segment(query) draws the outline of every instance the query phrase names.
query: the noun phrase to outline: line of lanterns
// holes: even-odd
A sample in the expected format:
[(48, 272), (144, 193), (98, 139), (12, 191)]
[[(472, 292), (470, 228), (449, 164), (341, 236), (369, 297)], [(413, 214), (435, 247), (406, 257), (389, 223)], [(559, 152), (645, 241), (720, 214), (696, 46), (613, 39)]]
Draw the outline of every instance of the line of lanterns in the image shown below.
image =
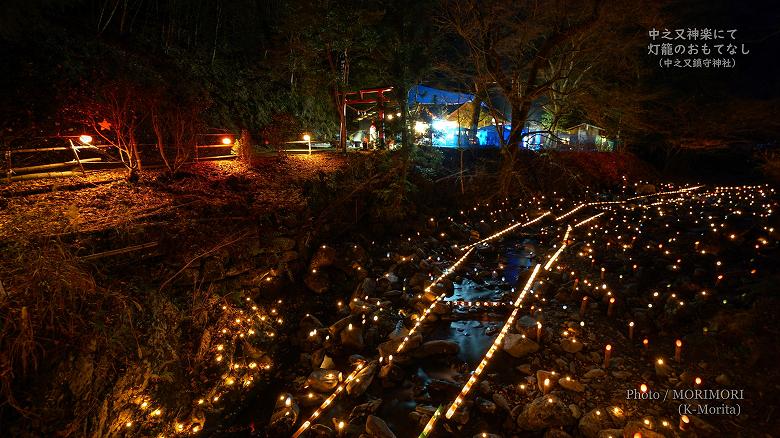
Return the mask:
[[(464, 263), (472, 253), (475, 246), (486, 243), (499, 237), (516, 228), (529, 226), (539, 221), (551, 213), (545, 212), (534, 219), (523, 223), (514, 224), (497, 233), (476, 242), (463, 248), (466, 252), (454, 263), (443, 271), (441, 275), (430, 283), (424, 290), (429, 293), (432, 287), (448, 277), (453, 273), (457, 271), (458, 267)], [(412, 327), (407, 334), (399, 344), (395, 351), (396, 355), (402, 353), (410, 338), (420, 327), (436, 305), (446, 297), (446, 293), (442, 293), (435, 298), (417, 319)], [(320, 407), (309, 419), (304, 422), (294, 436), (295, 438), (308, 429), (321, 414), (327, 406), (332, 403), (331, 397), (335, 399), (339, 394), (333, 393)], [(390, 354), (387, 358), (387, 363), (392, 363), (394, 355)], [(379, 356), (379, 362), (382, 363), (385, 358)]]
[[(459, 394), (450, 405), (445, 415), (449, 420), (454, 414), (463, 402), (480, 375), (487, 365), (513, 323), (522, 304), (523, 299), (530, 288), (532, 282), (538, 274), (541, 264), (537, 264), (534, 269), (526, 285), (514, 303), (515, 308), (491, 346)], [(568, 225), (561, 245), (544, 266), (544, 270), (549, 270), (566, 247), (572, 229), (586, 225), (604, 214), (602, 212), (576, 223), (573, 227)], [(627, 201), (609, 201), (581, 204), (563, 215), (559, 216), (556, 220), (567, 217), (572, 214), (587, 206), (608, 203), (622, 204)], [(632, 197), (627, 200), (634, 200), (651, 196), (679, 193), (686, 193), (703, 186), (696, 186), (675, 191), (661, 192), (651, 195)], [(421, 433), (419, 437), (427, 437), (434, 428), (440, 417), (432, 416)], [(607, 344), (605, 356), (605, 365), (609, 362), (612, 346)], [(541, 324), (537, 322), (537, 340), (540, 338)], [(616, 299), (612, 298), (609, 302), (613, 305)]]

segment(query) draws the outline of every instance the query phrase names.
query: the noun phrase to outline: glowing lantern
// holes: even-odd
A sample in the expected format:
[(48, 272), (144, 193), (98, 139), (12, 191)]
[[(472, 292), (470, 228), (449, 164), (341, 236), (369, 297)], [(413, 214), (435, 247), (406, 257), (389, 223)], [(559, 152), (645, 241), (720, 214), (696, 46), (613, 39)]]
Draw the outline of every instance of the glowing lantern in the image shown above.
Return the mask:
[(79, 136), (79, 141), (84, 144), (90, 144), (93, 140), (92, 136), (84, 134)]

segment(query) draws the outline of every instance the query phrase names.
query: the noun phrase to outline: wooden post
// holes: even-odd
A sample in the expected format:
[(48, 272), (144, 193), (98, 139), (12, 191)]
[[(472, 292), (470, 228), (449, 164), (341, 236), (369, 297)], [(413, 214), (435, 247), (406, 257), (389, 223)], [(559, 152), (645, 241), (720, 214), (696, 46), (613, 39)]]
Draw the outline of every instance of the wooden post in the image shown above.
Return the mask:
[(379, 125), (378, 127), (379, 145), (380, 150), (385, 148), (385, 141), (384, 124), (385, 120), (384, 101), (383, 91), (379, 91), (378, 95), (378, 99)]
[(346, 95), (342, 93), (339, 97), (340, 109), (341, 112), (340, 117), (340, 146), (343, 150), (345, 156), (347, 152), (347, 144), (346, 115)]
[(83, 175), (85, 175), (85, 170), (79, 158), (78, 153), (72, 140), (70, 138), (69, 140), (71, 150), (75, 158), (75, 160), (79, 166)]
[(11, 154), (12, 154), (11, 150), (7, 150), (5, 153), (6, 160), (7, 164), (7, 178), (9, 183), (11, 182), (11, 178), (13, 173), (12, 164)]

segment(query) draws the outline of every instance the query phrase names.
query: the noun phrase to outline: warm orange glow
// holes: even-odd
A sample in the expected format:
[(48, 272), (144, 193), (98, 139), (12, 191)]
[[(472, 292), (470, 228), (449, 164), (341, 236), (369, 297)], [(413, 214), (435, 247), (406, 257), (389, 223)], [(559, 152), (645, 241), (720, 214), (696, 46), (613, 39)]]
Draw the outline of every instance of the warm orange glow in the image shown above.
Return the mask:
[(303, 136), (303, 140), (308, 142), (309, 141), (311, 140), (311, 136), (308, 134), (304, 134)]
[(84, 144), (89, 144), (93, 141), (93, 137), (89, 135), (84, 134), (79, 136), (79, 141)]
[(230, 145), (232, 143), (232, 139), (229, 137), (223, 137), (221, 141), (223, 145)]

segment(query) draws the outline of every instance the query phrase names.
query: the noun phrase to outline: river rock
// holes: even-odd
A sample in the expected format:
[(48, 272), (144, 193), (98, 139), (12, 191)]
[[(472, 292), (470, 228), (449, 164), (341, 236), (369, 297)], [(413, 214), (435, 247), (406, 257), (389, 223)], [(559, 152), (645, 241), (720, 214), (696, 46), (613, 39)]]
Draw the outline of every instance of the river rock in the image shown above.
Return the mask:
[[(545, 393), (551, 391), (554, 386), (558, 378), (557, 374), (553, 374), (552, 372), (543, 370), (537, 370), (536, 375), (537, 385), (540, 392)], [(549, 385), (545, 388), (544, 382), (549, 378)]]
[(298, 259), (300, 257), (299, 256), (298, 252), (294, 251), (284, 251), (279, 257), (279, 262), (282, 263), (289, 263)]
[(314, 272), (309, 271), (309, 272), (304, 279), (304, 284), (312, 291), (317, 294), (322, 294), (328, 290), (330, 286), (330, 282), (326, 275), (318, 271)]
[(356, 297), (362, 299), (366, 296), (374, 296), (377, 289), (377, 285), (375, 279), (368, 277), (359, 282), (352, 297), (354, 298)]
[(340, 332), (340, 339), (343, 346), (349, 348), (356, 350), (362, 350), (365, 346), (363, 337), (362, 328), (361, 326), (357, 326), (353, 324), (351, 330), (349, 326)]
[(640, 436), (643, 438), (664, 438), (664, 435), (649, 429), (646, 429), (641, 421), (630, 421), (623, 429), (623, 437), (629, 437)]
[(721, 436), (720, 430), (713, 425), (701, 418), (693, 415), (689, 415), (693, 429), (696, 432), (701, 436)]
[(277, 399), (271, 419), (269, 423), (269, 431), (279, 435), (286, 435), (290, 433), (297, 420), (300, 410), (292, 395), (288, 393), (282, 393)]
[(460, 350), (459, 344), (450, 340), (434, 340), (423, 343), (419, 348), (412, 352), (412, 357), (419, 358), (425, 358), (433, 356), (452, 355), (457, 354)]
[(451, 308), (448, 305), (441, 301), (440, 301), (435, 304), (431, 310), (432, 313), (436, 315), (444, 315), (450, 313)]
[(393, 363), (387, 363), (381, 367), (379, 375), (380, 379), (382, 379), (383, 386), (387, 387), (391, 387), (400, 382), (404, 379), (404, 373), (403, 369)]
[(315, 370), (307, 377), (306, 384), (308, 387), (315, 391), (322, 392), (329, 392), (334, 390), (337, 386), (339, 382), (338, 377), (338, 372), (333, 370), (319, 369), (320, 370)]
[(720, 374), (715, 378), (715, 382), (721, 385), (727, 386), (731, 384), (731, 380), (728, 375), (724, 374)]
[(602, 378), (606, 376), (606, 372), (603, 369), (599, 368), (595, 368), (586, 372), (583, 377), (589, 379), (595, 379)]
[(423, 272), (417, 272), (410, 277), (408, 284), (410, 288), (422, 288), (428, 282), (428, 277), (427, 273)]
[(336, 368), (335, 364), (331, 357), (327, 356), (329, 355), (324, 355), (321, 363), (319, 368), (324, 369), (331, 370)]
[(571, 338), (566, 338), (560, 341), (560, 345), (562, 350), (568, 353), (574, 354), (580, 352), (583, 348), (583, 344), (575, 339)]
[(388, 426), (385, 421), (380, 418), (373, 415), (368, 415), (365, 427), (366, 433), (373, 438), (395, 438), (396, 436), (391, 430)]
[(666, 360), (662, 359), (658, 359), (654, 361), (654, 367), (656, 375), (660, 377), (667, 377), (671, 375), (673, 371), (671, 367), (668, 364)]
[(388, 336), (389, 339), (395, 339), (402, 338), (408, 335), (409, 331), (406, 327), (405, 328), (402, 321), (398, 321), (394, 329)]
[(416, 406), (415, 407), (415, 411), (424, 417), (430, 418), (434, 415), (437, 408), (433, 406), (429, 405), (418, 405)]
[(390, 290), (382, 293), (382, 298), (383, 298), (392, 302), (398, 302), (404, 294), (401, 290)]
[(573, 417), (576, 419), (580, 419), (582, 416), (582, 412), (577, 404), (572, 403), (568, 406), (571, 412)]
[[(386, 357), (390, 355), (397, 355), (397, 349), (406, 337), (406, 336), (388, 340), (380, 344), (378, 348), (381, 356)], [(419, 347), (422, 343), (423, 338), (421, 334), (417, 333), (407, 337), (409, 338), (404, 345), (402, 352), (406, 353)]]
[(311, 260), (309, 267), (309, 271), (318, 270), (323, 267), (329, 266), (333, 266), (336, 262), (337, 258), (337, 254), (335, 248), (325, 245), (321, 245), (317, 250)]
[(481, 398), (477, 398), (476, 402), (477, 404), (477, 408), (481, 413), (486, 414), (494, 414), (497, 408), (496, 404), (491, 401)]
[(635, 376), (635, 373), (629, 372), (631, 371), (626, 371), (616, 370), (611, 373), (613, 377), (614, 377), (619, 380), (627, 380)]
[(504, 338), (502, 342), (502, 349), (513, 357), (521, 358), (538, 351), (540, 347), (537, 343), (521, 335), (508, 333)]
[(312, 330), (322, 328), (324, 327), (322, 323), (319, 319), (312, 315), (306, 315), (300, 320), (299, 327), (301, 331), (305, 332), (306, 336)]
[[(429, 289), (432, 294), (436, 296), (439, 296), (443, 294), (446, 296), (450, 296), (453, 294), (454, 290), (450, 283), (445, 283), (443, 279), (441, 282), (431, 285)], [(448, 284), (450, 285), (448, 288)]]
[(326, 397), (322, 394), (318, 392), (310, 391), (300, 398), (300, 405), (304, 407), (309, 407), (318, 406), (322, 404)]
[(497, 392), (492, 395), (492, 399), (496, 406), (510, 413), (511, 409), (511, 408), (508, 401), (506, 397), (500, 393)]
[(451, 418), (452, 421), (461, 425), (464, 425), (468, 423), (470, 418), (470, 406), (468, 403), (464, 403), (455, 412)]
[(558, 429), (552, 428), (554, 429), (548, 429), (543, 436), (543, 438), (571, 438), (571, 435), (564, 431), (565, 430)]
[(277, 237), (270, 240), (270, 246), (275, 250), (279, 252), (290, 251), (294, 249), (296, 244), (295, 240), (290, 238), (282, 237)]
[(309, 435), (315, 438), (331, 438), (335, 435), (334, 430), (327, 426), (322, 424), (314, 424), (309, 430), (308, 435)]
[(433, 398), (453, 398), (460, 392), (461, 386), (454, 382), (440, 379), (430, 379), (426, 386), (427, 391)]
[(623, 433), (623, 429), (605, 429), (598, 432), (597, 438), (621, 438), (624, 436)]
[(558, 384), (565, 389), (569, 391), (581, 393), (585, 390), (585, 385), (569, 377), (566, 377), (558, 380)]
[(356, 378), (349, 382), (346, 387), (347, 393), (355, 397), (361, 395), (365, 392), (372, 382), (377, 368), (377, 362), (373, 361), (358, 372)]
[(337, 321), (328, 328), (330, 334), (335, 336), (337, 334), (355, 320), (355, 316), (349, 315)]
[(373, 415), (378, 409), (382, 403), (382, 399), (374, 399), (366, 403), (363, 403), (354, 407), (351, 412), (349, 416), (349, 422), (351, 423), (363, 418), (369, 415)]
[(538, 321), (534, 318), (528, 315), (522, 315), (515, 323), (515, 328), (518, 333), (524, 334), (528, 337), (536, 337), (537, 323)]
[(597, 438), (600, 431), (604, 429), (613, 429), (619, 427), (619, 425), (615, 424), (605, 408), (596, 408), (583, 415), (579, 422), (578, 427), (581, 434), (587, 438)]
[(557, 396), (545, 395), (535, 399), (524, 407), (522, 411), (517, 418), (517, 427), (522, 430), (539, 431), (553, 427), (563, 427), (571, 425), (576, 421), (567, 405), (562, 402)]

